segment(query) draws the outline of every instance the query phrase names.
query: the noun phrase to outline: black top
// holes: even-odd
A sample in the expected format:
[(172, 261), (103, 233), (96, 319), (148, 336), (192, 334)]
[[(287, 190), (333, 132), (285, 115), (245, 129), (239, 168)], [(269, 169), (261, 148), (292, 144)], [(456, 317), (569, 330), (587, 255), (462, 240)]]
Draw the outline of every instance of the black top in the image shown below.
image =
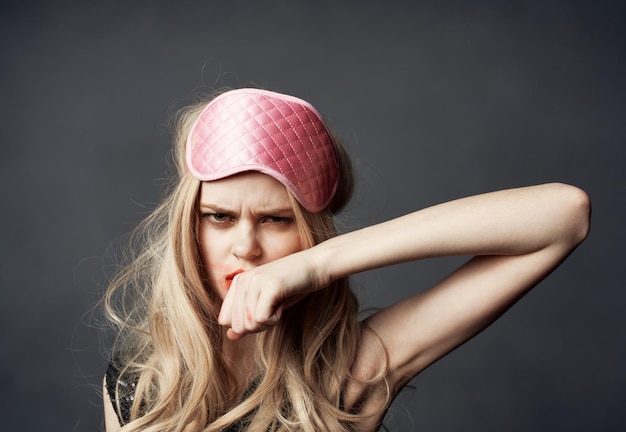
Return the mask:
[(114, 407), (116, 406), (115, 395), (117, 390), (119, 393), (120, 411), (115, 410), (121, 426), (130, 421), (130, 413), (134, 397), (138, 377), (120, 376), (120, 372), (113, 363), (110, 362), (105, 375), (106, 379), (106, 386), (109, 396)]
[[(114, 407), (116, 406), (115, 395), (116, 390), (119, 391), (120, 411), (115, 409), (120, 425), (124, 425), (130, 422), (130, 413), (134, 398), (135, 391), (138, 380), (138, 376), (132, 377), (125, 376), (120, 376), (120, 371), (110, 362), (105, 375), (106, 377), (106, 386), (109, 396)], [(248, 415), (240, 421), (228, 427), (222, 432), (241, 432), (246, 430), (250, 422)], [(258, 378), (250, 386), (244, 395), (244, 399), (249, 396), (258, 384)]]

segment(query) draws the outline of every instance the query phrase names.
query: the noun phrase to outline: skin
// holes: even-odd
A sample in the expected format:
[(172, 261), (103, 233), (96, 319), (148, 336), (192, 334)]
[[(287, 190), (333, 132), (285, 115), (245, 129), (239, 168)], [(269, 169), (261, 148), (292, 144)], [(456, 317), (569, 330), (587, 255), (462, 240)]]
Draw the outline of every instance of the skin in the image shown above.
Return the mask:
[(207, 269), (211, 287), (215, 290), (219, 298), (223, 300), (229, 292), (231, 275), (235, 274), (234, 286), (236, 283), (238, 274), (301, 250), (301, 242), (293, 211), (285, 187), (272, 177), (256, 172), (249, 172), (211, 182), (204, 182), (201, 187), (199, 204), (200, 220), (198, 236), (203, 263)]
[[(200, 197), (202, 220), (199, 234), (203, 259), (218, 297), (223, 300), (219, 320), (226, 333), (224, 352), (233, 358), (253, 358), (253, 335), (279, 323), (282, 310), (314, 290), (325, 289), (331, 281), (357, 273), (403, 262), (453, 255), (474, 256), (468, 262), (435, 286), (405, 299), (367, 318), (365, 331), (352, 369), (355, 380), (347, 382), (344, 396), (345, 408), (350, 409), (358, 400), (361, 413), (373, 415), (359, 425), (362, 431), (376, 431), (386, 408), (381, 405), (379, 394), (383, 389), (366, 390), (360, 382), (372, 377), (381, 361), (380, 340), (388, 353), (390, 390), (393, 397), (410, 380), (431, 364), (484, 329), (559, 265), (586, 236), (589, 229), (590, 202), (588, 196), (576, 187), (556, 183), (494, 192), (461, 199), (420, 210), (392, 220), (333, 238), (307, 250), (301, 250), (295, 224), (278, 218), (293, 218), (284, 187), (272, 178), (260, 173), (248, 173), (203, 184)], [(242, 268), (228, 289), (224, 275)], [(247, 374), (242, 370), (244, 383)]]
[(299, 298), (309, 292), (324, 288), (333, 280), (364, 271), (408, 261), (455, 255), (474, 256), (468, 262), (431, 289), (416, 294), (369, 317), (365, 323), (374, 332), (365, 332), (354, 362), (353, 373), (358, 379), (347, 383), (345, 395), (346, 409), (366, 395), (360, 412), (374, 415), (360, 425), (362, 430), (376, 430), (384, 412), (377, 391), (367, 393), (358, 381), (371, 378), (382, 355), (375, 334), (380, 338), (388, 354), (389, 364), (388, 378), (393, 396), (410, 380), (431, 364), (484, 329), (559, 265), (587, 235), (589, 230), (590, 200), (584, 191), (572, 186), (555, 183), (488, 193), (461, 199), (428, 208), (379, 224), (333, 238), (313, 247), (264, 264), (238, 276), (236, 288), (227, 291), (218, 320), (234, 339), (263, 330), (277, 322), (280, 310), (294, 297)]
[[(248, 271), (301, 250), (302, 244), (290, 201), (284, 186), (272, 177), (256, 172), (249, 172), (214, 181), (203, 183), (200, 190), (199, 209), (201, 219), (198, 231), (198, 237), (201, 256), (209, 278), (210, 284), (219, 299), (224, 300), (229, 291), (238, 291), (240, 278)], [(252, 359), (254, 342), (252, 337), (235, 344), (244, 334), (234, 332), (231, 328), (225, 327), (227, 337), (222, 348), (226, 357), (232, 359), (231, 364), (236, 365), (238, 374), (251, 375), (254, 363)], [(230, 316), (234, 327), (253, 325), (257, 332), (277, 323), (282, 309), (281, 304), (267, 305), (275, 317), (264, 317), (263, 325), (252, 316), (253, 309), (248, 309), (244, 303), (237, 310), (241, 313)], [(245, 378), (241, 384), (241, 393), (248, 387)], [(252, 296), (247, 296), (247, 301), (252, 302)], [(289, 304), (299, 297), (294, 296)]]

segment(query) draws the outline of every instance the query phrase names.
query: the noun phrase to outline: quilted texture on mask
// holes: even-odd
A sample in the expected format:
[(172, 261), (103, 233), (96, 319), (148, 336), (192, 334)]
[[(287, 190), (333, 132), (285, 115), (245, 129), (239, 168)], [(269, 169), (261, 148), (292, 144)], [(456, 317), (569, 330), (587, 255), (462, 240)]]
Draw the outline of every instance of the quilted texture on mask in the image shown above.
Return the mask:
[(327, 206), (336, 190), (338, 178), (338, 164), (332, 140), (318, 112), (309, 103), (294, 97), (259, 89), (239, 89), (223, 93), (208, 104), (199, 116), (187, 140), (187, 165), (193, 176), (204, 181), (215, 180), (246, 171), (259, 171), (272, 176), (283, 183), (307, 210), (317, 212)]

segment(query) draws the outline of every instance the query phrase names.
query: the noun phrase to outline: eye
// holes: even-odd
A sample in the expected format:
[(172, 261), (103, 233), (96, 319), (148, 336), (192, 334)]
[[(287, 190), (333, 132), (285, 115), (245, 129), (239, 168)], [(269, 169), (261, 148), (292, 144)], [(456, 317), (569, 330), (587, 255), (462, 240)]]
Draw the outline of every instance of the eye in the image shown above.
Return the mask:
[(203, 213), (202, 217), (213, 223), (220, 224), (228, 223), (233, 221), (233, 217), (224, 213)]
[(293, 223), (294, 219), (290, 217), (276, 216), (267, 216), (264, 220), (265, 223), (276, 224), (288, 224)]

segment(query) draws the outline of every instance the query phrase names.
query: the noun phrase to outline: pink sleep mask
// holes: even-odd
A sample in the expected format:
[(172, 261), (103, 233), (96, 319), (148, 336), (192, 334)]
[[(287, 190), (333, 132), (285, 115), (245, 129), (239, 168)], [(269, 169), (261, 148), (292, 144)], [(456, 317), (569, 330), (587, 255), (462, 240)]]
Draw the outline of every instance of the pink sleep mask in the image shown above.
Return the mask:
[(187, 138), (186, 157), (188, 169), (193, 176), (202, 181), (215, 180), (246, 171), (257, 171), (270, 175), (285, 185), (293, 194), (303, 207), (312, 212), (318, 212), (329, 204), (337, 187), (339, 166), (331, 137), (318, 112), (307, 102), (291, 96), (264, 90), (244, 88), (229, 91), (218, 96), (204, 108)]

